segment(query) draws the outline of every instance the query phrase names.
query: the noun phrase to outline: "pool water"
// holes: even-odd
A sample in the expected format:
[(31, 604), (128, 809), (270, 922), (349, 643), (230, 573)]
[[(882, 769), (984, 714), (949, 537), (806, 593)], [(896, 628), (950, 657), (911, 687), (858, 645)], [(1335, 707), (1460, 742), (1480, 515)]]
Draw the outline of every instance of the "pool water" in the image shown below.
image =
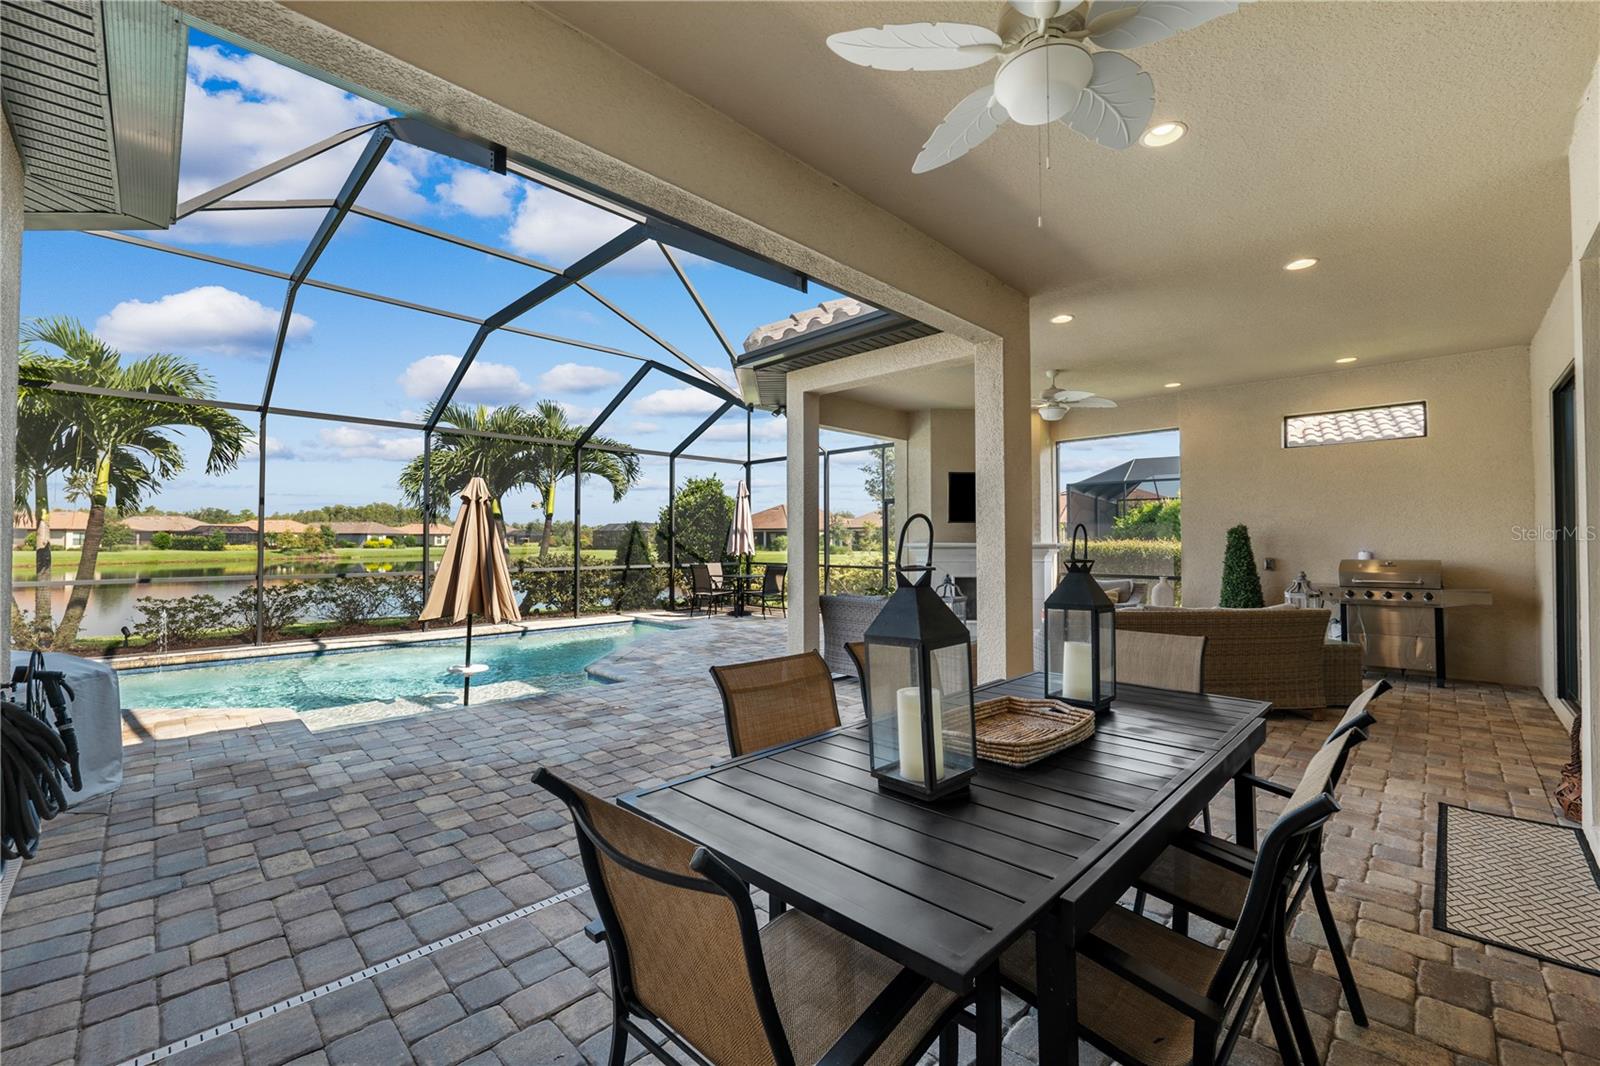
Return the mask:
[[(460, 691), (461, 677), (448, 673), (448, 667), (463, 663), (463, 640), (458, 639), (345, 651), (327, 651), (190, 666), (145, 668), (118, 672), (123, 708), (246, 708), (287, 707), (302, 711)], [(545, 691), (559, 691), (603, 683), (586, 673), (587, 666), (642, 636), (668, 628), (636, 622), (477, 637), (473, 641), (473, 662), (489, 668), (473, 677), (473, 690), (501, 682), (521, 682)]]

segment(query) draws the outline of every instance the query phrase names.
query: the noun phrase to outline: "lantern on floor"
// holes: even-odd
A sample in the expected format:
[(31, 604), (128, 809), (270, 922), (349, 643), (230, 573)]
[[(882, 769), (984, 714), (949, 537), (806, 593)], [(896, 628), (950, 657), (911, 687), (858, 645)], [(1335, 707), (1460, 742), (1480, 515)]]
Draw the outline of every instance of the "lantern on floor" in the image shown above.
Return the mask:
[[(1099, 712), (1108, 708), (1115, 695), (1115, 606), (1091, 573), (1094, 562), (1087, 557), (1088, 539), (1085, 526), (1079, 523), (1073, 533), (1069, 563), (1058, 585), (1044, 601), (1045, 697)], [(1080, 557), (1078, 536), (1082, 535), (1083, 553)]]
[[(896, 556), (896, 588), (864, 634), (866, 681), (864, 688), (867, 712), (870, 766), (880, 788), (925, 801), (935, 801), (966, 792), (975, 768), (976, 733), (968, 629), (931, 585), (932, 524), (926, 515), (914, 514), (902, 526)], [(929, 561), (924, 566), (906, 567), (901, 564), (907, 530), (917, 520), (927, 524)]]
[(951, 575), (947, 574), (938, 589), (938, 596), (951, 610), (958, 619), (966, 622), (968, 615), (968, 598), (963, 594)]

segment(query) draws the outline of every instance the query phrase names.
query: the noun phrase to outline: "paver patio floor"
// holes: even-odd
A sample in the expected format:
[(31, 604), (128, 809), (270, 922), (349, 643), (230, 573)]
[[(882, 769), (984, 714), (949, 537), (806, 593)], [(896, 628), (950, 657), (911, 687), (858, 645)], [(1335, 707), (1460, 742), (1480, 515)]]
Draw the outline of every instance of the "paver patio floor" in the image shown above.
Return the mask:
[[(566, 814), (528, 781), (535, 765), (552, 766), (593, 791), (610, 796), (702, 767), (726, 754), (720, 705), (705, 666), (782, 652), (783, 622), (719, 618), (638, 640), (603, 663), (621, 683), (508, 703), (450, 709), (314, 732), (290, 713), (142, 713), (126, 723), (125, 782), (114, 796), (90, 802), (49, 824), (39, 859), (26, 863), (0, 925), (0, 1052), (8, 1066), (121, 1063), (582, 885)], [(1394, 1062), (1447, 1066), (1600, 1066), (1600, 980), (1431, 929), (1435, 805), (1441, 800), (1547, 820), (1567, 740), (1538, 693), (1465, 683), (1446, 690), (1404, 683), (1375, 706), (1381, 724), (1353, 758), (1326, 850), (1335, 908), (1352, 952), (1373, 1025), (1360, 1031), (1343, 1011), (1316, 922), (1300, 920), (1294, 952), (1313, 1030), (1333, 1066)], [(580, 933), (593, 907), (583, 893), (169, 1056), (175, 1066), (203, 1063), (572, 1063), (605, 1061), (610, 1025), (604, 952)], [(1329, 725), (1275, 716), (1258, 768), (1291, 780)], [(1033, 1020), (1013, 1010), (1008, 1050), (1031, 1060)], [(1269, 1036), (1240, 1048), (1243, 1061), (1274, 1061)], [(855, 684), (838, 686), (845, 717), (860, 714)], [(1227, 830), (1226, 803), (1216, 804), (1219, 830)]]

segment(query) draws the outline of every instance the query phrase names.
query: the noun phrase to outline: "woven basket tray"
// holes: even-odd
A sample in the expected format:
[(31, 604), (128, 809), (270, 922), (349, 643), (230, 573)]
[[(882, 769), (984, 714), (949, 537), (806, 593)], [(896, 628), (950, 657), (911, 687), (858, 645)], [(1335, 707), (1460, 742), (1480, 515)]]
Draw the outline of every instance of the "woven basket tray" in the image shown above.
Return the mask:
[(1093, 712), (1051, 700), (1004, 696), (979, 703), (975, 709), (978, 758), (1012, 767), (1028, 766), (1092, 736), (1095, 729), (1095, 717)]

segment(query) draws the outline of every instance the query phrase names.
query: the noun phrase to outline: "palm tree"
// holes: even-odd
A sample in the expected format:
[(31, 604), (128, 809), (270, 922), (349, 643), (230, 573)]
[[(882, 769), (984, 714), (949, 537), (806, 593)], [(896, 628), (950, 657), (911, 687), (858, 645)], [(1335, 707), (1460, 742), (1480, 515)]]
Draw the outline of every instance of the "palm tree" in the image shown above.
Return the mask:
[[(598, 435), (590, 438), (582, 452), (581, 465), (575, 468), (573, 448), (550, 445), (536, 446), (538, 461), (532, 483), (540, 494), (544, 521), (540, 549), (540, 561), (547, 560), (551, 543), (555, 509), (555, 496), (558, 482), (576, 475), (600, 477), (611, 485), (614, 501), (620, 501), (641, 476), (639, 457), (631, 452), (600, 450), (624, 447), (619, 441)], [(588, 428), (570, 421), (565, 410), (555, 401), (541, 400), (534, 407), (539, 436), (551, 440), (576, 441)], [(580, 531), (574, 527), (574, 552), (581, 550)]]
[[(430, 457), (432, 481), (445, 490), (432, 492), (430, 500), (424, 501), (424, 461), (420, 456), (408, 462), (398, 478), (401, 489), (410, 504), (430, 510), (432, 519), (447, 517), (453, 496), (475, 475), (483, 478), (493, 498), (493, 512), (503, 521), (501, 497), (530, 484), (536, 458), (533, 445), (524, 441), (473, 435), (459, 435), (443, 431), (435, 434)], [(493, 409), (483, 405), (450, 404), (440, 414), (440, 423), (477, 433), (491, 433), (525, 437), (537, 435), (534, 415), (514, 403)], [(431, 404), (424, 416), (431, 415)]]
[[(434, 518), (446, 514), (451, 497), (473, 476), (483, 476), (494, 499), (494, 512), (504, 522), (501, 497), (519, 488), (532, 487), (539, 495), (539, 506), (544, 515), (540, 560), (547, 561), (551, 544), (557, 485), (574, 474), (573, 448), (563, 445), (471, 435), (456, 435), (443, 430), (436, 434), (430, 457), (432, 480), (446, 491), (431, 493)], [(495, 408), (450, 404), (440, 416), (440, 423), (465, 430), (555, 441), (576, 441), (588, 427), (571, 421), (560, 404), (542, 399), (530, 410), (511, 404)], [(595, 450), (600, 447), (623, 447), (613, 439), (595, 436), (584, 451), (583, 474), (602, 477), (611, 485), (615, 501), (621, 499), (640, 477), (640, 463), (634, 454)], [(423, 507), (423, 463), (420, 457), (409, 462), (400, 475), (400, 485), (409, 502)]]
[(68, 397), (29, 382), (58, 379), (67, 373), (67, 360), (42, 353), (24, 343), (19, 350), (19, 382), (15, 452), (16, 464), (14, 511), (27, 514), (34, 520), (35, 554), (35, 600), (33, 628), (38, 645), (48, 641), (52, 627), (51, 597), (52, 553), (50, 527), (49, 478), (69, 467), (71, 457), (65, 446), (71, 412)]
[[(82, 393), (72, 399), (63, 447), (70, 456), (68, 492), (90, 502), (73, 590), (53, 641), (55, 647), (72, 646), (87, 606), (105, 528), (106, 508), (113, 498), (119, 511), (136, 510), (141, 498), (158, 490), (162, 481), (182, 472), (186, 463), (179, 443), (165, 432), (186, 427), (201, 430), (210, 442), (204, 470), (213, 476), (234, 468), (242, 456), (250, 436), (245, 424), (224, 409), (195, 404)], [(203, 400), (215, 396), (214, 380), (196, 364), (175, 355), (159, 352), (123, 364), (122, 356), (75, 320), (60, 318), (31, 322), (24, 338), (60, 349), (62, 360), (58, 381), (104, 389)]]

